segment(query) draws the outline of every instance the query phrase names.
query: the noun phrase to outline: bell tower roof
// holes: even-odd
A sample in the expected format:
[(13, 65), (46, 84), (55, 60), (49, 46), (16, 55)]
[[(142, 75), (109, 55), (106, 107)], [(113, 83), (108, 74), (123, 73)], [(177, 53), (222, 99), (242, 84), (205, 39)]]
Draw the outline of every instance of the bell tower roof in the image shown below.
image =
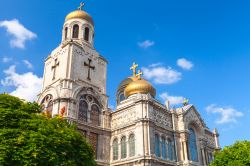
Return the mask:
[(67, 21), (71, 19), (82, 19), (86, 20), (93, 25), (94, 25), (94, 22), (91, 16), (86, 12), (82, 9), (84, 5), (84, 3), (80, 3), (80, 5), (77, 10), (71, 12), (66, 16), (65, 21)]

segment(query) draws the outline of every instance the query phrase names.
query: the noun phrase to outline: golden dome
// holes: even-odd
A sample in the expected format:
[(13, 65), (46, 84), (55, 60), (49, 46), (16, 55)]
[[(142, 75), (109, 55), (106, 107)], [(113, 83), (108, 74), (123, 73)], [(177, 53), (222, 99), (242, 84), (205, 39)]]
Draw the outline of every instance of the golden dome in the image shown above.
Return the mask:
[(92, 17), (86, 12), (82, 10), (76, 10), (70, 13), (66, 16), (65, 21), (67, 21), (71, 19), (76, 19), (76, 18), (80, 19), (84, 19), (91, 23), (93, 26), (94, 24)]
[(124, 90), (128, 84), (136, 80), (136, 78), (134, 77), (129, 77), (121, 81), (117, 89), (117, 93), (118, 95), (121, 91), (124, 92)]
[[(141, 94), (146, 94), (150, 93), (154, 98), (156, 94), (156, 91), (154, 87), (147, 81), (146, 80), (141, 78), (137, 78), (138, 79), (134, 79), (134, 81), (128, 84), (125, 89), (124, 91), (125, 97), (129, 97), (131, 95), (140, 93)], [(137, 77), (133, 77), (135, 78)]]

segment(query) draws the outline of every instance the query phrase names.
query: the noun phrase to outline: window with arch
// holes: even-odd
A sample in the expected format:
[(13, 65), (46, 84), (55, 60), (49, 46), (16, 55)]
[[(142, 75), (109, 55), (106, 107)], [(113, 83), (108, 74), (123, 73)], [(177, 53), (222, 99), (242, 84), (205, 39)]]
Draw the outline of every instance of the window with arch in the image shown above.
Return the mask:
[(124, 135), (121, 139), (121, 157), (122, 159), (126, 158), (127, 154), (126, 142), (126, 138)]
[(87, 122), (87, 117), (88, 109), (88, 105), (86, 101), (82, 98), (81, 97), (79, 103), (78, 118), (79, 121)]
[(53, 101), (52, 100), (50, 101), (49, 102), (47, 106), (47, 111), (51, 113), (52, 115), (53, 107)]
[(124, 99), (125, 101), (125, 96), (123, 92), (119, 94), (119, 102), (123, 101)]
[(213, 156), (211, 152), (209, 152), (208, 155), (208, 163), (211, 163), (213, 160)]
[(160, 151), (160, 142), (159, 135), (157, 134), (155, 134), (155, 154), (158, 158), (159, 157), (161, 156)]
[(89, 34), (90, 30), (89, 27), (85, 27), (84, 34), (84, 39), (85, 41), (89, 41)]
[(133, 134), (132, 133), (129, 137), (129, 157), (131, 157), (135, 155), (135, 135)]
[(190, 160), (194, 161), (198, 161), (198, 155), (197, 151), (196, 136), (195, 131), (191, 128), (189, 128), (189, 137), (188, 141), (189, 147)]
[(79, 34), (79, 25), (75, 24), (73, 27), (72, 39), (73, 38), (78, 38)]
[(90, 122), (91, 124), (99, 126), (100, 125), (101, 107), (99, 103), (100, 103), (93, 95), (89, 94), (84, 94), (80, 95), (79, 103), (78, 116), (78, 120), (81, 121), (86, 122)]
[(168, 153), (168, 159), (170, 160), (174, 160), (175, 153), (174, 155), (175, 152), (174, 147), (174, 142), (172, 140), (168, 139), (167, 143), (167, 147), (168, 151), (167, 149)]
[(164, 158), (165, 160), (167, 156), (166, 153), (166, 141), (164, 137), (162, 137), (161, 141), (162, 139), (161, 143), (162, 155), (163, 160)]
[(113, 160), (118, 160), (118, 139), (115, 139), (113, 142)]
[(68, 27), (65, 27), (64, 34), (64, 38), (66, 41), (68, 34)]
[(45, 96), (41, 103), (42, 107), (42, 110), (44, 114), (46, 114), (47, 117), (52, 117), (53, 105), (53, 96), (50, 94), (49, 94)]
[(90, 118), (92, 124), (95, 125), (99, 126), (100, 125), (100, 121), (99, 116), (100, 118), (100, 112), (99, 107), (95, 104), (94, 103), (91, 107)]

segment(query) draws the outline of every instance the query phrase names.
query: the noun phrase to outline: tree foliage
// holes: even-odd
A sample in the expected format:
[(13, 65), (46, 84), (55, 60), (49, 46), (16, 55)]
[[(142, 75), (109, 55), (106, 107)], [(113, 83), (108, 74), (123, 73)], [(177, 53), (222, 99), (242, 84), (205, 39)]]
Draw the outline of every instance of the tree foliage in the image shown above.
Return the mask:
[(237, 142), (231, 146), (229, 146), (225, 147), (222, 151), (218, 152), (215, 153), (215, 160), (209, 165), (212, 166), (250, 166), (250, 141), (239, 141)]
[(61, 118), (48, 118), (40, 114), (40, 108), (38, 104), (25, 102), (15, 97), (5, 94), (0, 94), (0, 165), (12, 166), (25, 165), (39, 165), (43, 166), (50, 165), (85, 165), (91, 166), (96, 164), (94, 160), (94, 153), (91, 147), (77, 130), (75, 126), (71, 125)]

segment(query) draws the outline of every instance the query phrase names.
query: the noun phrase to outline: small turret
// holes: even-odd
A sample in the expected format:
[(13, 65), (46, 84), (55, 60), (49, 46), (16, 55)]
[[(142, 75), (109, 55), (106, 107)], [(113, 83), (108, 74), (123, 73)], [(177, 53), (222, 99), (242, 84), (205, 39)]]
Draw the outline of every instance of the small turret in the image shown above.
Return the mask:
[(86, 44), (90, 46), (93, 46), (94, 36), (94, 22), (92, 18), (88, 13), (83, 10), (84, 3), (81, 3), (77, 10), (71, 12), (66, 16), (65, 21), (63, 28), (62, 38), (62, 42), (69, 41), (77, 41), (77, 42)]

